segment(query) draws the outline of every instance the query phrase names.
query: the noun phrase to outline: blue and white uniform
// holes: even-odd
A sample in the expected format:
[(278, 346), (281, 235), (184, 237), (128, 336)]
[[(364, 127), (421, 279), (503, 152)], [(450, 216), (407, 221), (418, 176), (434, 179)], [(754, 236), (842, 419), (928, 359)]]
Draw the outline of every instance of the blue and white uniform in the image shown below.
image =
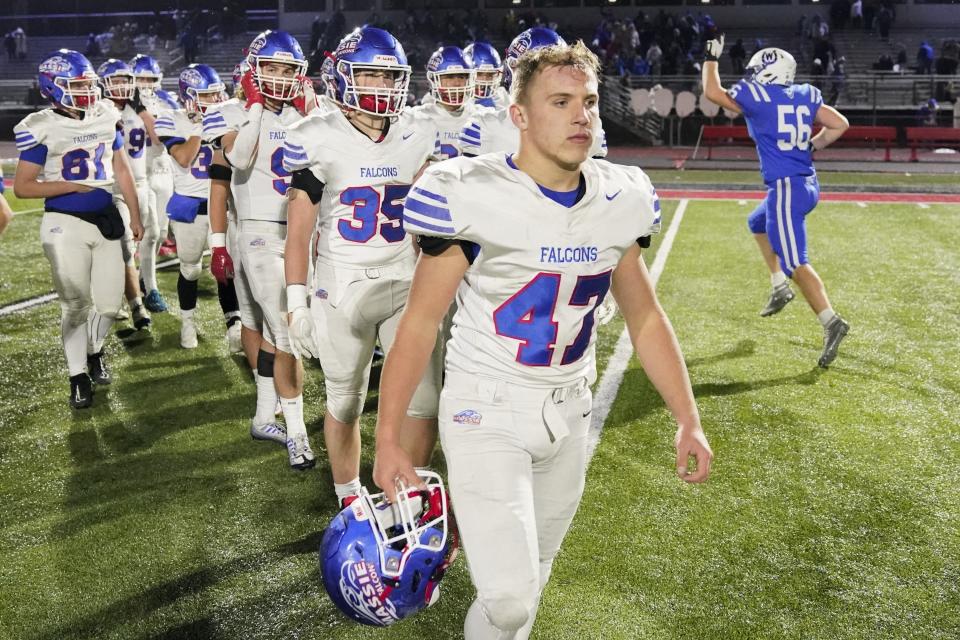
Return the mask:
[[(39, 180), (45, 182), (65, 181), (89, 186), (91, 191), (70, 193), (45, 199), (40, 234), (45, 255), (50, 263), (54, 285), (59, 297), (62, 313), (61, 325), (68, 368), (71, 376), (86, 371), (88, 319), (98, 315), (113, 321), (123, 300), (124, 277), (121, 243), (125, 226), (113, 203), (114, 176), (112, 155), (123, 147), (123, 138), (119, 130), (120, 114), (110, 102), (103, 99), (88, 109), (83, 119), (72, 118), (53, 109), (32, 113), (14, 127), (15, 137), (21, 161), (41, 165)], [(74, 338), (83, 343), (72, 348), (70, 343)]]
[(778, 85), (742, 80), (727, 91), (743, 111), (750, 134), (756, 144), (763, 179), (768, 191), (767, 197), (748, 218), (748, 228), (755, 234), (766, 233), (783, 271), (789, 276), (798, 266), (808, 263), (805, 218), (815, 207), (819, 199), (819, 185), (812, 157), (813, 147), (810, 141), (817, 112), (824, 103), (820, 90), (809, 84)]
[[(489, 154), (474, 158), (456, 158), (430, 167), (411, 189), (404, 207), (404, 227), (410, 233), (460, 241), (473, 259), (457, 292), (452, 337), (447, 346), (445, 377), (439, 412), (440, 437), (448, 467), (450, 491), (460, 533), (484, 619), (504, 632), (499, 637), (527, 637), (535, 616), (540, 593), (549, 577), (553, 561), (576, 510), (584, 485), (587, 434), (592, 404), (590, 385), (595, 378), (596, 308), (608, 294), (613, 271), (634, 243), (659, 229), (658, 199), (648, 177), (639, 169), (591, 159), (583, 163), (580, 188), (560, 194), (539, 186), (504, 154)], [(478, 618), (473, 607), (466, 624)]]

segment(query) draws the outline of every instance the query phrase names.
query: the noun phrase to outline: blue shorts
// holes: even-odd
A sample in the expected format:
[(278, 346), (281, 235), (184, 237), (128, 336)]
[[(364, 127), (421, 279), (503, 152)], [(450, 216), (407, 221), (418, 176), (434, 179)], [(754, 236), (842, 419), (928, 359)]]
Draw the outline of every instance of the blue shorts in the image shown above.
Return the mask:
[(774, 252), (778, 257), (782, 270), (789, 276), (801, 265), (808, 263), (805, 218), (815, 207), (819, 199), (819, 184), (816, 176), (782, 178), (767, 184), (768, 191), (767, 196), (748, 218), (748, 227), (753, 234), (766, 233)]

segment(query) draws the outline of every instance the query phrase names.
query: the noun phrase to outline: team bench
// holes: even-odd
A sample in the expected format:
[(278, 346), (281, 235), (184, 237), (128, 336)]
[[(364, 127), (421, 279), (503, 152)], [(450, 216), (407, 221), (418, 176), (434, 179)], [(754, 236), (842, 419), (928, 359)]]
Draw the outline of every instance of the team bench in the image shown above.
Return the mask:
[(911, 161), (918, 161), (917, 151), (921, 148), (933, 148), (946, 147), (960, 150), (960, 128), (932, 127), (906, 127), (906, 139), (907, 145), (911, 150)]
[[(881, 126), (851, 126), (833, 146), (875, 147), (882, 146), (885, 150), (885, 161), (889, 161), (891, 157), (891, 149), (897, 142), (897, 131), (895, 127)], [(707, 160), (712, 159), (712, 147), (719, 144), (744, 145), (754, 145), (746, 126), (718, 126), (710, 125), (703, 127), (702, 143), (708, 148)], [(813, 130), (815, 135), (819, 128)]]

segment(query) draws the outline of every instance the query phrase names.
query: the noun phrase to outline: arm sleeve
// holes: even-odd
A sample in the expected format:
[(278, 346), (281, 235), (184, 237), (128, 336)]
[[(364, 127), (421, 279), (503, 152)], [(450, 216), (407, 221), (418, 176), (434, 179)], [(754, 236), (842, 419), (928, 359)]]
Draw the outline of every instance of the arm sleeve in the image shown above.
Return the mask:
[(250, 109), (247, 119), (239, 128), (238, 134), (234, 140), (232, 149), (223, 155), (231, 165), (242, 170), (248, 169), (254, 163), (257, 147), (259, 141), (263, 111), (263, 105), (255, 104)]
[(438, 171), (444, 165), (442, 163), (428, 168), (421, 177), (411, 188), (405, 200), (403, 215), (403, 227), (408, 233), (442, 239), (461, 238), (461, 230), (454, 218), (448, 197), (454, 182), (446, 178), (453, 178)]
[(112, 148), (115, 151), (123, 148), (124, 142), (124, 138), (122, 130), (118, 130), (116, 133)]
[(753, 115), (758, 105), (762, 99), (754, 85), (745, 80), (741, 80), (728, 90), (728, 94), (741, 108), (745, 116), (749, 116)]

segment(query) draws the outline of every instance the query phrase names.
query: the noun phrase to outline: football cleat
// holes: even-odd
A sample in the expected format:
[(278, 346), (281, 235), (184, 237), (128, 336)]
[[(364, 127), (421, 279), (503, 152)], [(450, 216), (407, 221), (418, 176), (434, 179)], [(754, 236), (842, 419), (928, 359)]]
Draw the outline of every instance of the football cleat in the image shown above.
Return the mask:
[(114, 320), (118, 322), (122, 322), (130, 319), (129, 309), (125, 301), (118, 310), (114, 318)]
[(256, 440), (271, 441), (279, 443), (281, 445), (286, 445), (287, 441), (287, 434), (284, 425), (274, 422), (258, 425), (254, 420), (251, 424), (250, 433), (252, 438)]
[(306, 470), (315, 466), (315, 457), (310, 446), (307, 436), (304, 434), (295, 436), (286, 440), (286, 445), (288, 450), (289, 462), (291, 467), (298, 470)]
[(157, 289), (153, 289), (145, 296), (143, 301), (146, 308), (152, 312), (167, 312), (167, 306), (165, 301)]
[(70, 383), (71, 391), (70, 404), (72, 408), (76, 409), (89, 408), (92, 404), (93, 389), (91, 379), (87, 373), (81, 373), (70, 377)]
[(87, 355), (87, 361), (89, 376), (97, 385), (109, 385), (112, 381), (112, 376), (105, 360), (103, 349), (97, 353)]
[(779, 312), (791, 301), (796, 297), (789, 284), (783, 284), (774, 288), (766, 305), (759, 315), (765, 317), (771, 316)]
[(244, 353), (242, 340), (241, 325), (241, 321), (236, 321), (227, 328), (226, 334), (229, 351), (233, 354), (240, 354)]
[(146, 329), (150, 327), (152, 323), (152, 319), (146, 308), (141, 304), (132, 310), (132, 312), (134, 327), (138, 330)]
[(835, 315), (833, 319), (824, 327), (824, 342), (823, 351), (818, 361), (818, 365), (822, 368), (826, 368), (833, 362), (837, 355), (840, 343), (849, 331), (850, 325), (838, 315)]
[(180, 333), (180, 343), (182, 348), (189, 349), (197, 348), (198, 344), (198, 340), (196, 326), (193, 318), (183, 318), (182, 321)]

